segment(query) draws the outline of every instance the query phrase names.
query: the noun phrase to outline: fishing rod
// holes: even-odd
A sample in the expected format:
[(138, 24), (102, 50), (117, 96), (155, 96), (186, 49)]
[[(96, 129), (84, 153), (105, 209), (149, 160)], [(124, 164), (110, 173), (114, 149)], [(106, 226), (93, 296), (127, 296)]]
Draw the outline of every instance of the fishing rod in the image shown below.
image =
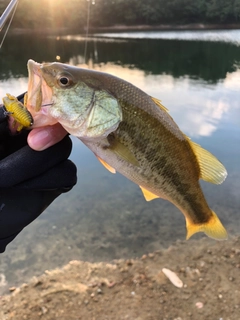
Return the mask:
[(1, 31), (5, 24), (8, 18), (14, 9), (14, 8), (17, 4), (19, 0), (11, 0), (9, 4), (5, 10), (2, 14), (0, 18), (0, 31)]

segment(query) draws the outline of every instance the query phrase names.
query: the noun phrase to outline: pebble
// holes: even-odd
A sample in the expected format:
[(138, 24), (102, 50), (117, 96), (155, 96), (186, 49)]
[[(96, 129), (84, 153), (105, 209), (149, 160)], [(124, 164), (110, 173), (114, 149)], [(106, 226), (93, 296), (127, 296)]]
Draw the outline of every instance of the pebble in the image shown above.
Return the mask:
[(203, 308), (203, 303), (202, 302), (198, 302), (194, 305), (199, 309)]
[(46, 307), (42, 306), (42, 308), (41, 306), (42, 314), (46, 314), (48, 310)]
[(1, 273), (0, 276), (0, 287), (3, 287), (7, 285), (7, 283), (5, 275)]
[(182, 288), (183, 287), (183, 283), (181, 279), (172, 271), (166, 268), (163, 268), (162, 271), (169, 280), (170, 280), (173, 285), (179, 288)]

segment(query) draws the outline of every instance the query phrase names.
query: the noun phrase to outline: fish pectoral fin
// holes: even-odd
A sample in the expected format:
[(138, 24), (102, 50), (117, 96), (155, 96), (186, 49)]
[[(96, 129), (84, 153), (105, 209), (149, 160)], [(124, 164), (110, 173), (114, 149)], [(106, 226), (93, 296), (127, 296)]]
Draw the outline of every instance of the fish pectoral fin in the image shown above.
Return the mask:
[(160, 197), (154, 194), (148, 190), (144, 188), (141, 186), (139, 186), (142, 191), (143, 194), (146, 201), (150, 201), (154, 199), (158, 198)]
[(188, 141), (189, 142), (192, 149), (197, 158), (200, 168), (200, 178), (204, 180), (205, 181), (210, 182), (216, 184), (220, 184), (225, 180), (227, 176), (227, 172), (224, 166), (223, 165), (216, 157), (196, 143), (192, 141), (191, 141), (189, 137), (185, 136)]
[(114, 174), (116, 173), (116, 170), (103, 160), (101, 158), (97, 156), (96, 155), (97, 158), (104, 167), (109, 171)]
[(212, 211), (212, 215), (208, 222), (207, 222), (203, 224), (195, 224), (191, 223), (187, 218), (186, 220), (187, 234), (186, 239), (188, 239), (194, 234), (198, 232), (203, 232), (208, 236), (211, 238), (218, 240), (226, 240), (228, 237), (226, 229), (223, 226), (221, 222), (214, 211)]
[(151, 98), (156, 105), (161, 109), (166, 112), (170, 112), (169, 111), (166, 107), (162, 105), (160, 100), (156, 98), (152, 97)]
[(119, 141), (115, 141), (113, 145), (110, 148), (112, 152), (113, 152), (119, 157), (127, 162), (132, 164), (133, 165), (138, 167), (140, 166), (139, 163), (135, 157), (135, 155), (124, 145), (120, 142)]

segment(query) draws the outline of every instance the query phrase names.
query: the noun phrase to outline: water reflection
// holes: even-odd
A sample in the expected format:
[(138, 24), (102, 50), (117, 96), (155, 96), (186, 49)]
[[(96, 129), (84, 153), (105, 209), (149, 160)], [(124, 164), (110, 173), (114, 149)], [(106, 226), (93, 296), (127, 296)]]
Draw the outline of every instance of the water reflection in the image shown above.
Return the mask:
[(204, 30), (188, 31), (190, 30), (182, 31), (166, 31), (134, 32), (104, 33), (96, 34), (96, 36), (100, 36), (110, 38), (116, 38), (139, 39), (143, 39), (147, 38), (154, 39), (158, 39), (181, 40), (186, 40), (191, 41), (195, 40), (199, 41), (222, 42), (232, 43), (240, 46), (240, 33), (238, 29), (236, 30)]
[(9, 93), (15, 96), (16, 96), (26, 91), (27, 90), (28, 78), (26, 77), (21, 77), (17, 78), (10, 78), (6, 81), (0, 81), (0, 96), (1, 98), (5, 96), (7, 92), (8, 93)]
[[(216, 83), (221, 79), (225, 79), (227, 73), (236, 71), (240, 62), (240, 52), (238, 47), (232, 44), (221, 42), (212, 42), (156, 39), (128, 39), (127, 41), (117, 42), (116, 41), (108, 42), (95, 40), (89, 41), (86, 60), (91, 61), (95, 64), (101, 64), (110, 63), (136, 68), (150, 74), (169, 74), (176, 78), (187, 76), (194, 79), (201, 79), (209, 82)], [(61, 38), (51, 38), (23, 36), (19, 37), (13, 36), (7, 39), (1, 52), (0, 57), (0, 79), (7, 79), (12, 76), (17, 77), (27, 76), (26, 63), (29, 58), (39, 62), (46, 61), (55, 61), (56, 56), (61, 56), (61, 62), (68, 62), (71, 58), (80, 56), (84, 54), (84, 41), (74, 40), (70, 41)], [(18, 48), (24, 48), (24, 54), (22, 50)]]

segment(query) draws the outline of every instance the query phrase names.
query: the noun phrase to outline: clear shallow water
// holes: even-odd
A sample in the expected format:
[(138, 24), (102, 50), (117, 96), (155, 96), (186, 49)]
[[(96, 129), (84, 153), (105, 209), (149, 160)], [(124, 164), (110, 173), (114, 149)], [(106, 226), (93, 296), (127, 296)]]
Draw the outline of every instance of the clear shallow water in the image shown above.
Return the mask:
[[(89, 41), (87, 61), (89, 67), (114, 74), (131, 82), (153, 96), (160, 99), (185, 134), (214, 154), (223, 162), (228, 171), (228, 178), (221, 186), (202, 183), (203, 189), (210, 206), (219, 216), (231, 235), (237, 235), (240, 231), (239, 209), (240, 205), (239, 194), (240, 182), (240, 107), (239, 103), (240, 73), (240, 57), (239, 48), (232, 43), (205, 41), (180, 40), (181, 32), (178, 40), (150, 39), (154, 33), (145, 33), (145, 39), (127, 39), (123, 42), (109, 42), (98, 40)], [(163, 200), (157, 200), (147, 203), (137, 186), (120, 175), (112, 175), (101, 165), (90, 151), (77, 139), (73, 138), (73, 149), (71, 157), (78, 167), (78, 183), (71, 192), (61, 196), (35, 221), (21, 233), (0, 258), (0, 273), (4, 274), (9, 285), (24, 281), (33, 275), (66, 263), (71, 259), (79, 259), (91, 261), (110, 260), (115, 258), (140, 256), (144, 253), (167, 247), (179, 239), (185, 239), (185, 224), (183, 215), (171, 204)], [(0, 54), (0, 94), (2, 98), (8, 92), (17, 95), (25, 91), (27, 87), (27, 76), (26, 63), (29, 58), (39, 61), (54, 61), (56, 56), (60, 56), (62, 62), (80, 65), (84, 63), (84, 42), (78, 38), (39, 38), (26, 36), (21, 38), (9, 37)], [(8, 287), (1, 285), (0, 292)], [(197, 234), (194, 238), (203, 237)]]

